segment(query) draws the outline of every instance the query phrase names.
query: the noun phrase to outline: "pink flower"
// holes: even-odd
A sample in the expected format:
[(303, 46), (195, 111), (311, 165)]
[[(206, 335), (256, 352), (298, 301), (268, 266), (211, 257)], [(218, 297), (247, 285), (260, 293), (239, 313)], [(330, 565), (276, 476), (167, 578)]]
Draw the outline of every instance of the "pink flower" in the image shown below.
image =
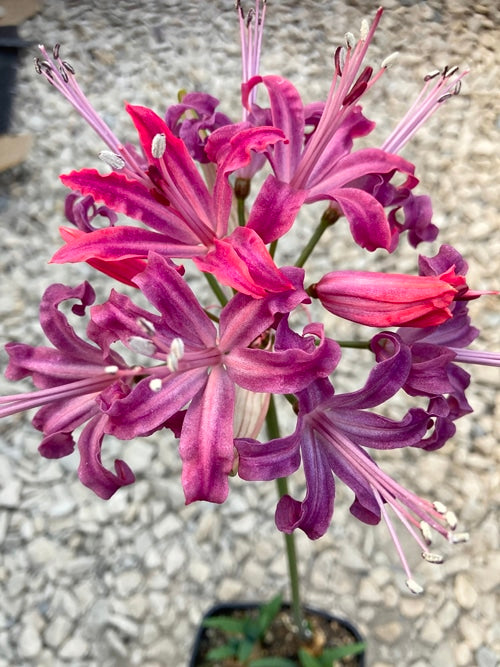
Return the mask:
[(424, 327), (439, 325), (453, 316), (450, 307), (455, 299), (467, 287), (464, 276), (456, 275), (453, 268), (439, 276), (422, 276), (373, 272), (349, 271), (334, 271), (323, 276), (318, 283), (309, 288), (310, 295), (317, 297), (325, 308), (334, 314), (357, 323), (377, 327), (399, 326)]

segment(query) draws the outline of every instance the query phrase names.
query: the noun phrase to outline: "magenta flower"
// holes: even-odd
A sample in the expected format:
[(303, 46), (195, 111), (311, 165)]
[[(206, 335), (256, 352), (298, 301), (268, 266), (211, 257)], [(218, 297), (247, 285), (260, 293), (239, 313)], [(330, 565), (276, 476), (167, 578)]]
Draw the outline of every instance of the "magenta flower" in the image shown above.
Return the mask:
[(107, 499), (119, 488), (134, 481), (133, 473), (124, 461), (116, 459), (114, 474), (102, 465), (100, 452), (107, 418), (98, 405), (102, 401), (108, 403), (127, 393), (138, 370), (129, 368), (118, 354), (109, 350), (104, 353), (102, 349), (81, 339), (73, 330), (58, 307), (63, 301), (80, 300), (82, 305), (73, 305), (73, 313), (83, 316), (86, 307), (93, 303), (96, 294), (87, 282), (73, 288), (54, 284), (45, 291), (40, 308), (40, 321), (45, 334), (54, 347), (35, 347), (21, 343), (9, 343), (5, 346), (10, 359), (5, 375), (9, 380), (18, 380), (30, 375), (38, 391), (0, 397), (0, 417), (38, 407), (32, 424), (45, 435), (38, 450), (46, 458), (59, 458), (70, 454), (74, 448), (73, 431), (85, 424), (78, 438), (80, 461), (78, 473), (81, 481), (101, 497)]
[[(165, 122), (149, 108), (129, 105), (125, 106), (138, 132), (143, 155), (121, 143), (93, 109), (77, 85), (72, 66), (60, 59), (58, 45), (54, 50), (55, 64), (41, 46), (45, 60), (37, 63), (37, 68), (71, 103), (85, 118), (111, 150), (102, 152), (100, 156), (114, 170), (105, 177), (92, 168), (60, 176), (64, 184), (84, 195), (90, 195), (113, 211), (123, 213), (143, 223), (146, 227), (113, 226), (77, 235), (63, 231), (67, 244), (54, 255), (52, 262), (113, 262), (146, 257), (151, 250), (170, 258), (192, 258), (200, 270), (213, 273), (219, 281), (244, 293), (259, 298), (270, 292), (278, 292), (290, 289), (290, 284), (274, 264), (262, 240), (252, 228), (253, 224), (260, 226), (255, 217), (264, 217), (267, 225), (269, 220), (264, 202), (256, 202), (254, 215), (250, 214), (248, 227), (229, 230), (229, 219), (232, 203), (232, 189), (227, 176), (250, 162), (252, 151), (263, 152), (270, 144), (286, 140), (281, 131), (270, 127), (250, 128), (233, 139), (229, 151), (220, 152), (213, 191), (206, 186), (183, 140), (175, 136)], [(282, 208), (279, 212), (287, 222), (294, 213)], [(279, 215), (276, 207), (273, 215)]]
[[(382, 471), (366, 452), (365, 447), (388, 449), (419, 445), (429, 426), (429, 417), (423, 409), (412, 409), (398, 422), (369, 411), (374, 407), (388, 400), (401, 388), (410, 371), (411, 357), (408, 347), (399, 345), (397, 336), (393, 336), (393, 354), (375, 366), (363, 388), (353, 393), (336, 395), (328, 379), (319, 379), (297, 394), (299, 403), (297, 427), (292, 435), (263, 443), (250, 439), (237, 439), (236, 444), (239, 455), (239, 475), (246, 480), (268, 480), (290, 475), (303, 463), (307, 489), (305, 500), (299, 501), (287, 496), (281, 497), (276, 510), (276, 526), (287, 534), (300, 527), (312, 540), (321, 537), (327, 530), (333, 514), (335, 494), (335, 475), (350, 487), (356, 495), (350, 511), (356, 518), (368, 524), (377, 524), (382, 517), (387, 522), (407, 576), (407, 584), (414, 593), (422, 591), (414, 580), (384, 505), (389, 505), (420, 546), (423, 557), (431, 562), (441, 562), (443, 558), (428, 552), (431, 528), (453, 542), (466, 539), (466, 535), (453, 533), (456, 523), (454, 515), (445, 511), (439, 503), (433, 504), (416, 496), (402, 487)], [(280, 346), (300, 346), (301, 342), (288, 333), (280, 339)]]
[[(305, 387), (316, 378), (328, 375), (337, 364), (340, 354), (336, 343), (324, 338), (321, 325), (308, 325), (303, 349), (282, 350), (260, 349), (258, 338), (278, 321), (278, 332), (289, 330), (285, 315), (308, 298), (302, 287), (303, 273), (300, 269), (288, 268), (282, 270), (293, 286), (289, 291), (255, 300), (239, 293), (221, 310), (218, 330), (199, 304), (186, 282), (159, 255), (151, 254), (146, 271), (134, 278), (138, 287), (160, 314), (156, 315), (134, 305), (127, 297), (113, 291), (108, 302), (92, 309), (92, 334), (106, 351), (115, 340), (162, 363), (157, 366), (126, 395), (103, 409), (108, 418), (106, 430), (119, 438), (128, 439), (155, 431), (187, 405), (181, 429), (179, 449), (183, 464), (182, 481), (187, 503), (202, 499), (222, 503), (228, 494), (227, 478), (233, 466), (233, 416), (235, 385), (254, 392), (292, 393)], [(313, 337), (309, 333), (320, 339), (316, 346)]]
[[(354, 138), (367, 135), (375, 125), (363, 116), (357, 102), (364, 92), (371, 87), (384, 71), (385, 65), (374, 77), (372, 67), (361, 68), (363, 60), (383, 10), (379, 10), (370, 28), (366, 26), (359, 42), (354, 46), (354, 36), (348, 35), (345, 47), (337, 49), (335, 56), (335, 72), (327, 100), (317, 121), (313, 121), (313, 131), (306, 136), (306, 122), (311, 120), (312, 108), (304, 106), (298, 92), (290, 82), (279, 76), (255, 76), (243, 85), (243, 105), (254, 110), (252, 94), (256, 85), (263, 82), (269, 94), (272, 125), (282, 130), (289, 141), (270, 146), (267, 155), (275, 176), (268, 179), (272, 182), (278, 181), (289, 186), (290, 192), (304, 192), (304, 201), (332, 200), (346, 216), (355, 242), (371, 251), (377, 248), (392, 249), (394, 231), (388, 221), (382, 205), (372, 194), (355, 185), (356, 180), (371, 174), (384, 175), (399, 171), (407, 176), (404, 187), (413, 188), (418, 182), (413, 175), (414, 166), (399, 156), (377, 148), (364, 149), (351, 153)], [(287, 228), (252, 226), (267, 243), (286, 233)], [(315, 104), (313, 117), (319, 113), (319, 106)], [(223, 128), (225, 135), (232, 128)]]

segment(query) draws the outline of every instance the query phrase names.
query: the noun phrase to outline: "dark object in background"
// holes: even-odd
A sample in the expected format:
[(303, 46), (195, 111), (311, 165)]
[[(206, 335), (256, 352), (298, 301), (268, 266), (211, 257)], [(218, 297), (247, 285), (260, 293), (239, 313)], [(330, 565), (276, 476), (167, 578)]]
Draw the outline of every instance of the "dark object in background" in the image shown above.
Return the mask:
[(15, 89), (16, 74), (19, 54), (22, 49), (31, 44), (20, 38), (17, 32), (17, 26), (0, 26), (0, 134), (6, 134), (9, 128), (12, 105)]

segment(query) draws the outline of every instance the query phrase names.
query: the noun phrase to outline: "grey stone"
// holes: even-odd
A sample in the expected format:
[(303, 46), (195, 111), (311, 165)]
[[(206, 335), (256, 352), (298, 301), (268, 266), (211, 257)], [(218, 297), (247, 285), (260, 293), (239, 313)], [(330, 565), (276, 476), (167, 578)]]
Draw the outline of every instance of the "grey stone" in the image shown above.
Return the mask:
[(30, 624), (28, 625), (23, 625), (20, 632), (18, 640), (18, 652), (21, 657), (25, 659), (35, 658), (39, 653), (42, 647), (42, 640), (38, 629), (34, 625)]

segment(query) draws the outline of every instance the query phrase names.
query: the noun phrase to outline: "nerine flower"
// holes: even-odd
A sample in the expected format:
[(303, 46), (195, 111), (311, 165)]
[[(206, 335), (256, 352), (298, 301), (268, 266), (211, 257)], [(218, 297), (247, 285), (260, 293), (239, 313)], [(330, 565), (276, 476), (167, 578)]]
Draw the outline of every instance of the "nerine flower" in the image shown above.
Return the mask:
[[(259, 348), (259, 337), (277, 323), (278, 332), (289, 330), (285, 315), (308, 298), (302, 287), (303, 273), (300, 269), (282, 269), (293, 286), (289, 291), (255, 300), (242, 294), (235, 295), (221, 311), (218, 329), (207, 315), (186, 283), (160, 255), (151, 254), (146, 270), (134, 279), (141, 291), (160, 314), (156, 315), (134, 305), (128, 298), (113, 291), (108, 302), (92, 308), (93, 335), (105, 350), (118, 339), (128, 347), (162, 363), (136, 384), (126, 396), (102, 408), (108, 419), (106, 430), (119, 438), (127, 439), (152, 433), (187, 406), (180, 433), (179, 451), (183, 462), (182, 481), (187, 503), (200, 499), (222, 503), (228, 494), (227, 478), (233, 466), (233, 415), (236, 385), (254, 392), (289, 393), (302, 389), (314, 379), (328, 375), (337, 364), (340, 354), (337, 344), (324, 338), (321, 325), (310, 325), (303, 331), (306, 335), (303, 349), (276, 350)], [(319, 338), (319, 345), (315, 346), (314, 337)]]
[(5, 374), (9, 380), (18, 380), (30, 376), (38, 390), (0, 397), (0, 418), (30, 409), (38, 408), (32, 423), (44, 436), (39, 448), (40, 453), (47, 458), (59, 458), (72, 453), (74, 446), (73, 432), (79, 427), (85, 425), (78, 437), (80, 460), (78, 473), (81, 481), (101, 497), (107, 499), (119, 488), (134, 481), (133, 473), (124, 461), (116, 459), (114, 474), (101, 464), (101, 448), (107, 417), (100, 409), (99, 401), (110, 402), (127, 393), (139, 369), (130, 369), (118, 354), (110, 350), (104, 351), (95, 344), (84, 341), (76, 334), (59, 308), (60, 304), (69, 300), (79, 300), (81, 305), (75, 304), (72, 312), (83, 317), (86, 307), (94, 302), (95, 293), (87, 282), (75, 288), (54, 284), (46, 290), (40, 305), (40, 320), (42, 328), (53, 347), (35, 346), (13, 342), (6, 344), (6, 350), (10, 358)]
[[(305, 142), (306, 124), (310, 119), (312, 109), (303, 105), (300, 95), (291, 82), (279, 76), (273, 75), (266, 76), (256, 75), (243, 85), (243, 105), (254, 109), (251, 96), (255, 87), (262, 82), (269, 93), (272, 124), (283, 131), (289, 142), (270, 146), (266, 153), (275, 175), (268, 177), (268, 187), (288, 185), (290, 193), (302, 192), (304, 203), (330, 199), (340, 208), (349, 222), (354, 241), (371, 251), (377, 248), (391, 249), (393, 232), (387, 220), (383, 207), (371, 193), (349, 184), (369, 174), (393, 174), (398, 171), (406, 175), (406, 187), (414, 187), (418, 181), (413, 175), (414, 166), (402, 158), (377, 148), (367, 148), (351, 153), (354, 138), (367, 135), (375, 125), (363, 116), (357, 103), (364, 92), (372, 86), (385, 69), (385, 65), (373, 76), (373, 69), (368, 66), (361, 70), (363, 60), (383, 10), (379, 10), (371, 26), (363, 25), (361, 38), (357, 44), (350, 32), (346, 37), (346, 47), (338, 47), (335, 56), (335, 73), (326, 103), (320, 108), (316, 105), (314, 115), (320, 118), (313, 121), (313, 129)], [(286, 233), (287, 228), (274, 226), (252, 226), (267, 243)], [(231, 131), (231, 127), (216, 131), (225, 134)]]
[[(232, 202), (232, 188), (228, 180), (229, 175), (250, 162), (252, 151), (262, 152), (272, 143), (286, 141), (282, 131), (268, 127), (250, 128), (234, 137), (229, 151), (220, 151), (213, 191), (207, 187), (183, 141), (174, 135), (163, 119), (148, 108), (130, 105), (125, 106), (138, 132), (143, 155), (120, 142), (91, 106), (76, 83), (73, 68), (65, 61), (61, 61), (58, 45), (54, 50), (55, 64), (41, 46), (45, 60), (37, 63), (37, 70), (56, 86), (84, 117), (110, 148), (99, 155), (113, 170), (107, 175), (102, 175), (95, 169), (86, 169), (61, 176), (62, 182), (69, 187), (143, 223), (147, 228), (118, 225), (81, 234), (65, 230), (61, 232), (68, 243), (53, 256), (52, 262), (108, 262), (147, 257), (150, 249), (170, 258), (192, 258), (200, 269), (214, 274), (222, 283), (258, 298), (269, 292), (288, 290), (291, 286), (274, 264), (262, 240), (252, 227), (238, 228), (228, 235), (228, 225)], [(278, 225), (289, 224), (296, 211), (275, 207), (271, 212)], [(264, 194), (264, 202), (257, 202), (248, 221), (257, 224), (254, 218), (263, 217), (268, 225), (270, 211), (266, 210), (267, 199)]]
[[(392, 336), (392, 354), (373, 368), (364, 387), (356, 392), (336, 395), (328, 379), (318, 379), (297, 394), (299, 404), (297, 426), (292, 435), (263, 443), (250, 439), (236, 439), (239, 456), (239, 475), (246, 480), (268, 480), (287, 476), (296, 471), (302, 460), (307, 488), (304, 500), (300, 501), (286, 495), (281, 498), (276, 509), (276, 524), (279, 529), (288, 533), (300, 527), (312, 540), (321, 537), (327, 530), (333, 514), (335, 494), (335, 475), (354, 491), (355, 498), (350, 513), (367, 524), (377, 524), (382, 518), (386, 521), (407, 576), (407, 585), (414, 594), (423, 591), (414, 579), (385, 506), (390, 507), (421, 548), (423, 558), (431, 562), (442, 562), (442, 556), (428, 551), (433, 529), (454, 543), (467, 539), (467, 535), (453, 533), (457, 518), (440, 503), (431, 503), (416, 496), (383, 472), (366, 451), (366, 447), (382, 450), (419, 445), (429, 426), (429, 415), (422, 409), (411, 409), (399, 422), (369, 411), (374, 407), (387, 401), (401, 388), (410, 371), (411, 355), (407, 347), (399, 344), (397, 336)], [(303, 344), (288, 331), (279, 341), (280, 347), (299, 346)]]

